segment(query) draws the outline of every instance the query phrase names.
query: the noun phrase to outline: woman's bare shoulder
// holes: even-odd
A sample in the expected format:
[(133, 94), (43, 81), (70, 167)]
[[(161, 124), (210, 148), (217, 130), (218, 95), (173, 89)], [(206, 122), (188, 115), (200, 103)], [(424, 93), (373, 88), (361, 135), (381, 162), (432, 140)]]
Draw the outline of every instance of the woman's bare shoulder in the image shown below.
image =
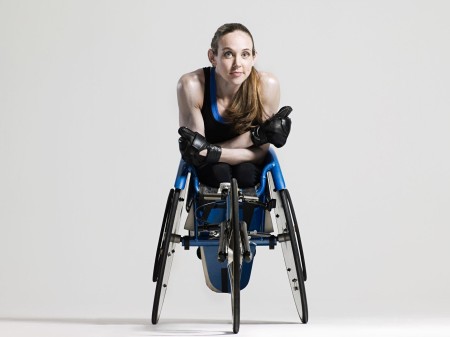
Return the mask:
[(261, 83), (263, 87), (272, 88), (272, 89), (275, 88), (279, 87), (279, 81), (277, 77), (272, 73), (263, 71), (258, 71)]
[(259, 72), (261, 86), (261, 90), (262, 102), (266, 112), (265, 119), (271, 116), (277, 112), (280, 100), (280, 85), (278, 79), (274, 74), (267, 72)]
[(178, 81), (177, 88), (177, 96), (180, 112), (186, 113), (187, 111), (191, 111), (200, 110), (203, 104), (204, 94), (204, 87), (205, 79), (203, 69), (199, 69), (192, 72), (182, 75)]
[(179, 78), (178, 83), (178, 90), (190, 90), (188, 91), (195, 90), (203, 90), (205, 79), (203, 69), (197, 69), (197, 70), (184, 74)]

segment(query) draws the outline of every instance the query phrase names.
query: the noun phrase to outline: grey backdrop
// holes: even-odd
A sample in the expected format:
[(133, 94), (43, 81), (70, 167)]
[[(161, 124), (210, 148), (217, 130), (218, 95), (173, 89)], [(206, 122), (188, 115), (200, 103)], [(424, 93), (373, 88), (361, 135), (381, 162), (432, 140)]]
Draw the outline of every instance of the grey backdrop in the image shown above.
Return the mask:
[[(208, 65), (206, 54), (213, 33), (222, 22), (242, 22), (253, 32), (259, 56), (257, 68), (277, 74), (282, 86), (282, 105), (293, 106), (293, 129), (288, 144), (277, 152), (300, 219), (309, 276), (306, 284), (311, 318), (330, 316), (448, 315), (450, 299), (449, 241), (450, 233), (450, 114), (450, 3), (446, 1), (194, 1), (63, 1), (1, 0), (0, 11), (0, 317), (39, 318), (150, 318), (154, 287), (151, 281), (154, 253), (167, 194), (173, 183), (178, 161), (176, 83), (181, 74)], [(194, 250), (180, 252), (175, 260), (162, 318), (230, 318), (230, 296), (213, 293), (207, 288)], [(259, 249), (249, 287), (242, 294), (242, 318), (281, 321), (297, 321), (280, 251)]]

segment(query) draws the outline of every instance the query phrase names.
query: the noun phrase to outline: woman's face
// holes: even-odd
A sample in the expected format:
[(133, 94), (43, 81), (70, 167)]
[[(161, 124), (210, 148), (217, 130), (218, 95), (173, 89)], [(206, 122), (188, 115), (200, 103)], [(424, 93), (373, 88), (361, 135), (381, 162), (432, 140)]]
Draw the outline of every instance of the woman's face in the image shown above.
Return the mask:
[(216, 74), (229, 83), (239, 86), (248, 78), (255, 62), (255, 58), (252, 53), (253, 45), (251, 37), (245, 32), (237, 30), (223, 36), (219, 39), (217, 55), (213, 54), (212, 50), (208, 51), (209, 58), (212, 64), (216, 69)]

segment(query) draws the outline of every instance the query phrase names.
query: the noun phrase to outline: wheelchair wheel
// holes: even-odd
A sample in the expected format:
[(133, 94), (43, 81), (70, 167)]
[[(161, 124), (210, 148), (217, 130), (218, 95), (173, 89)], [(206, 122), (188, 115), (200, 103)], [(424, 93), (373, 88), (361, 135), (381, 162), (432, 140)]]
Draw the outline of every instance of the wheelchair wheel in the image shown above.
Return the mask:
[(166, 204), (165, 210), (162, 223), (158, 242), (157, 246), (157, 250), (155, 255), (155, 259), (153, 272), (153, 276), (152, 278), (153, 282), (156, 282), (158, 278), (163, 247), (162, 245), (163, 241), (164, 234), (167, 226), (167, 219), (169, 215), (170, 208), (172, 205), (173, 197), (174, 193), (174, 189), (171, 189), (169, 193), (168, 198)]
[(238, 188), (236, 179), (232, 179), (230, 195), (230, 206), (229, 204), (230, 218), (229, 216), (231, 230), (230, 247), (232, 247), (233, 257), (232, 261), (229, 263), (228, 268), (230, 276), (231, 286), (231, 292), (233, 324), (233, 332), (238, 333), (240, 325), (240, 287), (241, 261), (241, 245), (240, 230), (239, 211)]
[(152, 313), (152, 323), (156, 325), (159, 319), (167, 289), (167, 286), (175, 250), (175, 246), (179, 241), (177, 234), (180, 217), (176, 215), (181, 215), (180, 204), (182, 205), (183, 200), (180, 196), (181, 191), (178, 189), (174, 190), (172, 189), (169, 194), (160, 235), (155, 262), (153, 280), (156, 280), (156, 285)]
[(297, 310), (302, 323), (307, 323), (308, 319), (308, 311), (305, 287), (304, 282), (306, 278), (306, 272), (302, 246), (298, 226), (288, 189), (280, 190), (280, 195), (283, 209), (286, 221), (286, 225), (283, 232), (281, 243), (288, 276)]
[(291, 199), (289, 191), (286, 189), (285, 191), (289, 206), (292, 213), (294, 229), (298, 240), (299, 246), (299, 250), (301, 262), (303, 278), (303, 282), (307, 280), (307, 276), (305, 260), (301, 240), (298, 224), (293, 206), (292, 199)]

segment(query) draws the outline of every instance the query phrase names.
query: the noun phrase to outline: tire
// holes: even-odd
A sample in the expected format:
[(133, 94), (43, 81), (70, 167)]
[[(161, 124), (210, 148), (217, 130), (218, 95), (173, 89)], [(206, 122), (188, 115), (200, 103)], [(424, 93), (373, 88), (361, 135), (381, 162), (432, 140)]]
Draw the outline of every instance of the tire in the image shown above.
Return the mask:
[(178, 225), (174, 226), (177, 214), (178, 204), (180, 201), (180, 190), (177, 189), (170, 192), (162, 227), (164, 228), (163, 232), (160, 235), (161, 242), (158, 246), (157, 256), (155, 260), (154, 273), (155, 271), (154, 279), (156, 279), (156, 285), (152, 313), (152, 323), (157, 325), (162, 308), (164, 300), (171, 268), (176, 243), (173, 239), (173, 234), (176, 234)]
[(174, 192), (174, 189), (171, 189), (169, 193), (168, 198), (166, 204), (165, 210), (162, 223), (156, 252), (152, 279), (154, 283), (155, 282), (157, 281), (159, 273), (161, 258), (163, 250), (164, 247), (162, 246), (165, 230), (167, 226), (167, 219), (172, 205)]
[(292, 202), (288, 190), (286, 189), (280, 191), (282, 206), (286, 219), (286, 230), (288, 235), (288, 239), (281, 243), (287, 271), (294, 299), (301, 322), (306, 324), (308, 321), (308, 310), (305, 286), (304, 281), (306, 277), (306, 272), (302, 248), (297, 221), (296, 220)]
[(240, 230), (239, 211), (238, 188), (236, 179), (232, 179), (230, 195), (230, 205), (229, 209), (230, 211), (231, 237), (230, 244), (233, 248), (233, 261), (229, 265), (229, 269), (231, 284), (232, 316), (233, 324), (233, 331), (235, 334), (239, 332), (240, 322), (240, 289), (241, 263), (241, 245)]
[(300, 235), (299, 228), (294, 209), (292, 201), (290, 195), (289, 191), (286, 189), (286, 194), (289, 206), (292, 213), (293, 221), (293, 223), (295, 231), (299, 246), (299, 250), (302, 268), (303, 280), (305, 283), (307, 280), (307, 276), (306, 267), (303, 249)]

